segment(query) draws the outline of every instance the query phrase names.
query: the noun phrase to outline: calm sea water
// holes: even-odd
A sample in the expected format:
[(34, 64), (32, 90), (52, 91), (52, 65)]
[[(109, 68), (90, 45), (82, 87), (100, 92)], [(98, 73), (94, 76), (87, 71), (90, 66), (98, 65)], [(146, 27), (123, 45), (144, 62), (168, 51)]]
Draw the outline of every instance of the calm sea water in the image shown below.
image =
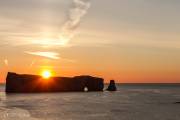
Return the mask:
[(6, 95), (4, 91), (4, 85), (0, 85), (0, 120), (180, 120), (180, 104), (176, 104), (174, 103), (180, 101), (180, 84), (145, 84), (141, 85), (137, 84), (127, 84), (125, 85), (117, 85), (119, 91), (115, 92), (85, 92), (79, 93), (75, 92), (67, 93), (55, 93), (33, 94), (16, 94)]

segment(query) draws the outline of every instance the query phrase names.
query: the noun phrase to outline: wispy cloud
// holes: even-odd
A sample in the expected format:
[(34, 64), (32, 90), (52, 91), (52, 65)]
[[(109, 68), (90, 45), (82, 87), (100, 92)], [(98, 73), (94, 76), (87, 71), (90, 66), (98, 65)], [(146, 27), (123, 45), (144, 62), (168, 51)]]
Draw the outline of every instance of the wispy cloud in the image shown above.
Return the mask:
[(60, 59), (59, 54), (60, 53), (52, 52), (40, 52), (42, 51), (32, 52), (26, 51), (25, 53), (32, 55), (34, 55), (48, 58), (53, 59)]
[(81, 21), (82, 17), (83, 17), (87, 14), (89, 7), (90, 9), (91, 4), (90, 0), (73, 0), (73, 2), (72, 6), (69, 11), (68, 16), (66, 21), (62, 27), (61, 32), (60, 30), (59, 38), (60, 40), (65, 42), (66, 44), (74, 37), (76, 30), (76, 29), (79, 25)]

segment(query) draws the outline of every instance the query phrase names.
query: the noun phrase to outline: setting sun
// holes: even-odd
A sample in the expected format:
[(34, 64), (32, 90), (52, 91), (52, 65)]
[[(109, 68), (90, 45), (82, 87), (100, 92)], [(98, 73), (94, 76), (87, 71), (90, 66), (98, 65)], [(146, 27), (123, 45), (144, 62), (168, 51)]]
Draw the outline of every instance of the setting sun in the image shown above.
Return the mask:
[(52, 75), (52, 73), (50, 71), (46, 70), (42, 72), (41, 76), (46, 79), (50, 78)]

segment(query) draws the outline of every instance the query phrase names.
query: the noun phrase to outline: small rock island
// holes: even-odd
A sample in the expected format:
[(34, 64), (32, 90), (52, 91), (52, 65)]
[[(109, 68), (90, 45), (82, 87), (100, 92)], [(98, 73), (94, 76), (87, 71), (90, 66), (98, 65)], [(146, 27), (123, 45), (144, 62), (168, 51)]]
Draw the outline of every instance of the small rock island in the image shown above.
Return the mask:
[(115, 80), (110, 80), (110, 83), (107, 89), (107, 91), (116, 91), (117, 89), (115, 84)]
[(82, 92), (86, 87), (88, 90), (89, 91), (103, 91), (104, 85), (104, 80), (105, 79), (96, 77), (88, 76), (84, 76), (66, 77), (53, 77), (46, 80), (47, 79), (44, 79), (40, 76), (36, 75), (18, 74), (9, 72), (6, 79), (6, 93), (27, 93), (46, 92), (79, 92), (77, 91)]

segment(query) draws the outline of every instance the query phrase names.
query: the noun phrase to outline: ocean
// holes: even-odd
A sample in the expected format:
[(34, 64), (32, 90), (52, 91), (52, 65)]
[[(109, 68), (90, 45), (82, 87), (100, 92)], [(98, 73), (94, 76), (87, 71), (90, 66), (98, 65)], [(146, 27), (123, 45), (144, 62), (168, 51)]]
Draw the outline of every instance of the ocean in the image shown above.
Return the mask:
[(117, 84), (118, 91), (114, 92), (110, 92), (106, 91), (102, 92), (72, 92), (68, 93), (64, 92), (60, 93), (22, 94), (5, 94), (4, 90), (5, 86), (3, 85), (0, 86), (0, 120), (180, 120), (180, 104), (176, 102), (180, 102), (180, 84)]

